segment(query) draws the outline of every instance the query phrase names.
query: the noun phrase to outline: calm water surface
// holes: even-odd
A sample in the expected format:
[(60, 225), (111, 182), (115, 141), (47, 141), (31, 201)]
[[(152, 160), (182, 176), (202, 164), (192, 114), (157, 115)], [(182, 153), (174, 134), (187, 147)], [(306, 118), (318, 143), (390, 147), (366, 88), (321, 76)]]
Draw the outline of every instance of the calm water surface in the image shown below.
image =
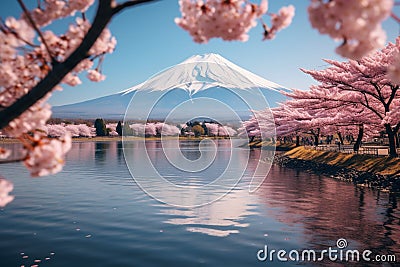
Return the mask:
[[(255, 194), (248, 191), (249, 175), (259, 159), (259, 150), (251, 151), (248, 169), (238, 186), (229, 194), (217, 202), (197, 208), (179, 208), (160, 203), (147, 195), (135, 184), (126, 166), (121, 142), (83, 142), (74, 144), (67, 158), (67, 164), (60, 174), (42, 178), (30, 178), (26, 170), (20, 163), (0, 164), (0, 173), (15, 183), (15, 200), (0, 212), (0, 266), (84, 266), (265, 266), (326, 265), (341, 266), (341, 263), (300, 263), (258, 262), (256, 252), (267, 244), (270, 249), (313, 249), (320, 250), (336, 244), (336, 239), (345, 238), (352, 249), (371, 249), (374, 253), (395, 254), (400, 260), (400, 198), (389, 194), (355, 187), (350, 184), (324, 177), (273, 165), (267, 178)], [(162, 152), (160, 141), (148, 141), (146, 146), (153, 163), (172, 181), (178, 182), (183, 178), (199, 184), (209, 180), (212, 175), (223, 171), (223, 164), (229, 156), (227, 141), (220, 140), (214, 166), (195, 176), (183, 177), (181, 172), (170, 167)], [(186, 141), (181, 146), (182, 153), (189, 159), (199, 157), (196, 144)], [(138, 167), (145, 152), (139, 144), (133, 141), (130, 153), (134, 153)], [(237, 147), (232, 153), (238, 153), (238, 160), (248, 159), (239, 155), (245, 151)]]

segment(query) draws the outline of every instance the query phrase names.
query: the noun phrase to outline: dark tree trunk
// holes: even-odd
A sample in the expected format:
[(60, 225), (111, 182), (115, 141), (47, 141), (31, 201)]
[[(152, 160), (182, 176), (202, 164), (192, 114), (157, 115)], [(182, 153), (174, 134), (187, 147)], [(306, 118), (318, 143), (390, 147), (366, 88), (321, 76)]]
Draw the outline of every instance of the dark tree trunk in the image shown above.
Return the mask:
[(320, 132), (320, 128), (318, 128), (316, 133), (315, 131), (314, 133), (314, 130), (311, 130), (311, 134), (313, 135), (314, 139), (314, 145), (317, 146), (319, 145), (319, 138)]
[(363, 136), (364, 129), (363, 125), (359, 125), (359, 129), (357, 138), (353, 148), (356, 153), (359, 150)]
[(343, 137), (340, 131), (337, 132), (339, 139), (339, 140), (342, 146), (344, 143)]
[(300, 146), (300, 136), (296, 135), (296, 147)]
[(393, 131), (390, 124), (385, 124), (386, 132), (388, 136), (389, 142), (389, 155), (392, 157), (397, 157), (396, 143), (396, 139), (395, 137), (397, 133), (396, 131)]
[(319, 142), (319, 136), (316, 134), (314, 134), (314, 145), (317, 146), (318, 146)]

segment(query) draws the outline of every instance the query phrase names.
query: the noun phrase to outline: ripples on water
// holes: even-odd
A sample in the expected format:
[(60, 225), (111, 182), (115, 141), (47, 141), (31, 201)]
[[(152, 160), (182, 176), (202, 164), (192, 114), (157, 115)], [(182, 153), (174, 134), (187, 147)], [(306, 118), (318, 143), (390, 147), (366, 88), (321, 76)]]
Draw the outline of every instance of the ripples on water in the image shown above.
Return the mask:
[[(334, 247), (337, 238), (346, 238), (352, 248), (369, 249), (377, 253), (395, 253), (400, 259), (400, 223), (399, 198), (389, 194), (355, 187), (350, 184), (303, 172), (272, 166), (269, 176), (255, 193), (248, 193), (249, 175), (259, 159), (257, 150), (252, 151), (246, 175), (232, 192), (217, 202), (197, 208), (178, 208), (163, 204), (149, 197), (139, 189), (131, 177), (126, 167), (121, 142), (84, 142), (74, 143), (63, 171), (56, 175), (40, 178), (30, 178), (20, 163), (1, 164), (1, 174), (14, 182), (15, 188), (13, 193), (17, 198), (5, 208), (0, 210), (0, 266), (30, 266), (34, 264), (41, 266), (230, 266), (272, 265), (257, 261), (256, 254), (265, 244), (274, 249), (325, 249), (329, 246)], [(176, 182), (182, 180), (182, 173), (169, 166), (163, 157), (159, 141), (147, 142), (150, 156), (170, 180)], [(216, 166), (192, 177), (184, 177), (200, 184), (222, 171), (218, 166), (222, 166), (228, 157), (226, 141), (219, 141)], [(190, 142), (181, 145), (182, 154), (194, 160), (199, 157), (198, 152)], [(137, 143), (132, 142), (132, 153), (136, 153), (139, 165), (144, 152)], [(240, 155), (243, 151), (238, 148), (233, 151)], [(297, 265), (294, 263), (281, 263), (285, 266)]]

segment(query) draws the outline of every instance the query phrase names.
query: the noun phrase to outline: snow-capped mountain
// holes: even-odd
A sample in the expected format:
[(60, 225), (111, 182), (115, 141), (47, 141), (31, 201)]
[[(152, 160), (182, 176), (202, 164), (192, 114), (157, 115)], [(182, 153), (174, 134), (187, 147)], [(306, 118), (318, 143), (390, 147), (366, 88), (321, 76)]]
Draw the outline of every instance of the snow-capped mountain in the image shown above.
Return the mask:
[(202, 55), (196, 55), (153, 76), (146, 81), (118, 93), (74, 104), (53, 107), (53, 117), (62, 118), (90, 118), (101, 117), (109, 119), (122, 119), (128, 109), (127, 118), (134, 120), (151, 119), (163, 119), (176, 107), (186, 102), (186, 111), (183, 107), (181, 111), (185, 117), (190, 116), (200, 116), (205, 109), (208, 114), (214, 114), (223, 117), (224, 113), (219, 105), (227, 106), (242, 117), (248, 117), (251, 109), (260, 109), (265, 108), (264, 102), (259, 100), (264, 96), (270, 107), (274, 107), (277, 103), (285, 100), (285, 96), (280, 93), (281, 90), (289, 92), (289, 89), (265, 79), (238, 66), (217, 54), (206, 54)]

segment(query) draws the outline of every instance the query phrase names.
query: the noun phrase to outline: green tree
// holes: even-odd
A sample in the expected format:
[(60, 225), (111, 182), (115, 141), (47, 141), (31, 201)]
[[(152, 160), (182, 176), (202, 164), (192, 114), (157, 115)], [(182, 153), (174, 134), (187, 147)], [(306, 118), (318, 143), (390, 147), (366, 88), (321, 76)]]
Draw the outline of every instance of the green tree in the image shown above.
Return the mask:
[(128, 122), (125, 122), (123, 125), (123, 129), (122, 134), (125, 136), (131, 136), (133, 135), (133, 131), (129, 126)]
[(193, 126), (192, 130), (195, 136), (196, 137), (198, 137), (205, 134), (203, 133), (205, 132), (203, 127), (200, 125), (197, 125)]
[(106, 124), (104, 120), (105, 119), (99, 118), (98, 117), (95, 121), (94, 126), (96, 129), (96, 135), (99, 136), (106, 136), (107, 134)]
[(122, 137), (122, 126), (121, 121), (118, 121), (117, 128), (116, 126), (116, 131), (120, 137), (121, 135)]

